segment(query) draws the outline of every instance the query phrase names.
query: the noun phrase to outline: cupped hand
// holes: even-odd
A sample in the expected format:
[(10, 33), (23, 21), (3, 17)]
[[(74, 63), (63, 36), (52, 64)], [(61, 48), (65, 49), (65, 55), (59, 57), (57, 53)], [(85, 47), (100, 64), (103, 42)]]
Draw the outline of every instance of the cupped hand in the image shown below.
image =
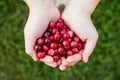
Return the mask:
[[(35, 44), (37, 38), (41, 37), (44, 32), (47, 28), (50, 21), (52, 20), (56, 21), (60, 16), (60, 14), (58, 10), (54, 5), (54, 3), (50, 0), (26, 0), (27, 5), (28, 3), (29, 10), (30, 10), (28, 19), (24, 29), (25, 45), (25, 49), (27, 54), (31, 56), (33, 59), (33, 60), (37, 61), (38, 60), (36, 56), (36, 54), (33, 48), (33, 47)], [(41, 61), (48, 65), (52, 67), (56, 67), (57, 65), (56, 61), (55, 63), (52, 57), (48, 56), (47, 56), (44, 58), (39, 60)]]
[(68, 2), (68, 4), (65, 9), (62, 15), (62, 17), (68, 25), (70, 28), (71, 29), (80, 37), (83, 42), (85, 42), (84, 49), (82, 50), (77, 54), (75, 54), (71, 56), (67, 57), (67, 59), (62, 59), (62, 63), (59, 68), (61, 69), (59, 70), (64, 70), (69, 66), (71, 66), (75, 64), (81, 60), (84, 60), (82, 61), (87, 62), (94, 49), (98, 38), (98, 34), (93, 23), (92, 24), (91, 15), (94, 10), (96, 6), (99, 1), (100, 0), (93, 0), (95, 1), (89, 0), (88, 1), (82, 0), (72, 0)]

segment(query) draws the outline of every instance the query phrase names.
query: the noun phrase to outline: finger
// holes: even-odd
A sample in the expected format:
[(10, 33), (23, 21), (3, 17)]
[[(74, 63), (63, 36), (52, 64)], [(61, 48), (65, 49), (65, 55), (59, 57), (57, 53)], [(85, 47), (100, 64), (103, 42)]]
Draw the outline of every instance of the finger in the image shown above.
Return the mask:
[(61, 65), (62, 64), (62, 60), (60, 59), (57, 63), (57, 65)]
[(57, 63), (56, 62), (48, 63), (45, 62), (45, 64), (54, 68), (57, 67)]
[(30, 40), (25, 40), (25, 51), (28, 55), (32, 57), (34, 61), (37, 61), (38, 60), (36, 56), (36, 54), (33, 48), (35, 41), (34, 39), (28, 39)]
[[(68, 67), (62, 64), (59, 66), (59, 69), (63, 71), (64, 70)], [(62, 63), (64, 59), (65, 61), (65, 57), (61, 57)]]
[(77, 54), (73, 54), (75, 55), (70, 56), (67, 58), (67, 62), (72, 63), (72, 62), (76, 62), (81, 60), (81, 55), (83, 51), (82, 50)]
[(69, 65), (69, 61), (68, 63), (66, 59), (65, 59), (63, 60), (62, 61), (62, 65), (68, 66)]
[(75, 65), (78, 61), (70, 63), (69, 64), (68, 66), (72, 66)]
[(85, 46), (84, 50), (82, 54), (82, 58), (84, 62), (87, 62), (89, 57), (93, 51), (94, 47), (95, 49), (96, 41), (92, 40), (87, 40)]
[(62, 63), (64, 66), (72, 66), (78, 62), (79, 61), (73, 62), (67, 62), (66, 58)]
[(42, 59), (39, 60), (45, 63), (52, 63), (53, 62), (53, 58), (50, 56), (47, 55)]
[(60, 65), (59, 68), (61, 71), (65, 70), (67, 67), (68, 66)]

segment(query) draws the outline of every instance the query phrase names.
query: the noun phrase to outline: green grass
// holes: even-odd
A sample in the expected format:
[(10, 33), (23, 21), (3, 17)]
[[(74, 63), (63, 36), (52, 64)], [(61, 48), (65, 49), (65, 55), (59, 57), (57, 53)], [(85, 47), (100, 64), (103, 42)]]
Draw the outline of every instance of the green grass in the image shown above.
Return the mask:
[(96, 47), (92, 55), (89, 60), (89, 62), (87, 63), (80, 62), (64, 71), (61, 71), (57, 68), (51, 68), (47, 66), (43, 63), (38, 61), (39, 62), (34, 62), (24, 51), (24, 34), (23, 32), (24, 26), (28, 16), (28, 9), (24, 2), (21, 1), (23, 0), (0, 0), (0, 80), (119, 80), (120, 78), (120, 61), (119, 63), (120, 57), (120, 12), (119, 14), (120, 8), (120, 0), (111, 0), (113, 1), (107, 0), (101, 0), (101, 1), (99, 5), (95, 11), (92, 17), (94, 23), (98, 31), (99, 35), (99, 39)]

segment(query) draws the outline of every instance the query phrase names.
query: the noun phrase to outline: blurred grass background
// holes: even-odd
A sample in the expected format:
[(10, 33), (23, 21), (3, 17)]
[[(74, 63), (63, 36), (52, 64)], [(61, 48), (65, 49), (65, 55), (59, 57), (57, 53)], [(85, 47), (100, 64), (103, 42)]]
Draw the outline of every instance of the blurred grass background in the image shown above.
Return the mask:
[(92, 56), (90, 58), (89, 62), (87, 63), (80, 62), (64, 71), (61, 71), (57, 68), (53, 69), (38, 61), (39, 62), (34, 62), (24, 51), (24, 40), (23, 31), (25, 23), (27, 19), (29, 10), (25, 3), (20, 0), (0, 0), (0, 80), (120, 80), (120, 61), (119, 63), (120, 57), (120, 4), (119, 6), (120, 0), (111, 0), (113, 1), (107, 0), (101, 0), (101, 1), (94, 13), (92, 17), (94, 23), (98, 31), (99, 35), (99, 39), (96, 47), (94, 51)]

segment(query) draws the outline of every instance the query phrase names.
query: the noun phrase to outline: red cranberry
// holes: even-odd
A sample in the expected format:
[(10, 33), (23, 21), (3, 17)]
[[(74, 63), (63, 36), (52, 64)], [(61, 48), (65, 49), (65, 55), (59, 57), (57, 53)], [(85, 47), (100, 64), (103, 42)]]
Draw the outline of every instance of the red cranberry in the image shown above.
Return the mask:
[(64, 39), (62, 37), (60, 40), (60, 43), (62, 43)]
[(77, 47), (77, 42), (76, 41), (72, 41), (70, 44), (70, 46), (74, 48), (75, 47)]
[(53, 34), (58, 33), (58, 28), (54, 28), (52, 31)]
[(63, 27), (64, 29), (68, 29), (68, 26), (64, 24)]
[(50, 35), (50, 32), (47, 31), (44, 33), (44, 37), (50, 37), (51, 33)]
[(63, 27), (63, 23), (62, 22), (58, 22), (56, 25), (57, 28), (62, 28)]
[(45, 44), (48, 45), (51, 43), (51, 40), (48, 38), (45, 39)]
[(42, 48), (40, 45), (35, 45), (34, 48), (35, 51), (38, 52), (43, 49)]
[(74, 54), (75, 54), (79, 52), (78, 49), (79, 48), (73, 48), (72, 50)]
[(83, 49), (83, 47), (82, 43), (78, 43), (77, 46), (77, 47), (79, 50)]
[(54, 35), (51, 35), (50, 38), (51, 41), (55, 40), (54, 39)]
[(58, 45), (57, 44), (56, 42), (52, 42), (50, 45), (50, 46), (52, 49), (56, 49)]
[(56, 22), (52, 21), (49, 23), (50, 28), (55, 28), (56, 24)]
[(49, 49), (48, 46), (44, 45), (43, 48), (44, 51), (47, 52), (48, 52)]
[(72, 40), (73, 39), (69, 38), (68, 41), (71, 42)]
[(73, 55), (73, 51), (72, 50), (68, 50), (70, 51), (67, 51), (67, 55), (69, 56)]
[(55, 53), (53, 54), (58, 55), (59, 54), (57, 49), (55, 49)]
[(69, 51), (70, 47), (69, 45), (65, 45), (64, 47), (67, 51), (68, 49)]
[(60, 34), (63, 35), (66, 33), (66, 30), (64, 29), (60, 31)]
[(58, 50), (59, 53), (63, 53), (64, 52), (64, 48), (63, 47), (59, 47)]
[(63, 47), (63, 45), (59, 43), (58, 46), (59, 47)]
[(48, 51), (48, 55), (51, 56), (53, 56), (55, 52), (53, 49), (49, 49)]
[(75, 36), (74, 39), (74, 41), (79, 42), (80, 40), (78, 36)]
[(64, 40), (63, 43), (64, 46), (69, 45), (69, 44), (68, 40)]
[(40, 59), (45, 57), (45, 52), (38, 52), (37, 54), (37, 58)]
[(52, 29), (50, 28), (48, 28), (47, 31), (52, 33)]
[(35, 45), (34, 48), (35, 51), (38, 52), (43, 49), (42, 48), (40, 45)]
[(54, 40), (56, 41), (60, 40), (60, 34), (58, 33), (57, 32), (54, 36)]
[(72, 37), (74, 36), (74, 32), (72, 31), (68, 31), (68, 32), (71, 38)]
[(39, 38), (37, 42), (39, 45), (45, 44), (44, 43), (44, 39), (43, 38)]
[(70, 37), (69, 33), (67, 32), (63, 34), (63, 38), (65, 39), (69, 39)]
[(62, 54), (61, 52), (61, 56), (63, 57), (66, 57), (67, 55), (65, 50)]
[(58, 55), (54, 55), (56, 56), (53, 56), (54, 61), (56, 62), (60, 60), (60, 57)]
[(60, 18), (56, 21), (59, 22), (63, 23), (65, 21), (61, 18)]

